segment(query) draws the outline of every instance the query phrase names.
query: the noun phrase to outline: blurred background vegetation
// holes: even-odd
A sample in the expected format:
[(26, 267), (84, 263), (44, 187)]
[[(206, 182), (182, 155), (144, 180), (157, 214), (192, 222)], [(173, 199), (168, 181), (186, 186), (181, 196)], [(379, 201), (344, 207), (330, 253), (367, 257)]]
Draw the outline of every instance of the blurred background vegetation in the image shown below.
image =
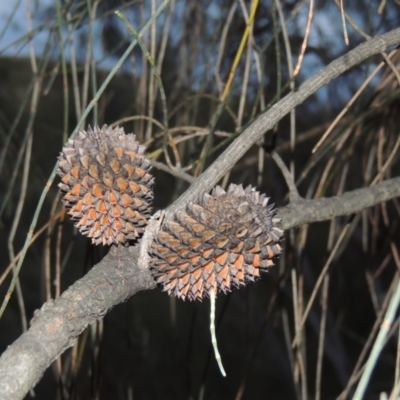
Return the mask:
[[(119, 124), (147, 146), (149, 156), (163, 165), (155, 169), (155, 209), (166, 207), (190, 185), (169, 171), (170, 162), (192, 177), (198, 176), (256, 117), (328, 63), (368, 38), (400, 26), (400, 2), (395, 0), (345, 2), (342, 12), (339, 1), (246, 0), (148, 1), (74, 0), (14, 0), (0, 4), (0, 296), (4, 299), (12, 274), (12, 265), (24, 243), (39, 200), (64, 142), (74, 129), (91, 100), (134, 38), (115, 11), (119, 10), (138, 32), (153, 17), (151, 26), (141, 38), (162, 80), (166, 100), (163, 104), (154, 69), (140, 46), (135, 46), (82, 124)], [(350, 399), (386, 311), (399, 268), (399, 202), (395, 200), (364, 211), (356, 216), (305, 226), (287, 233), (280, 262), (262, 279), (230, 294), (217, 296), (217, 336), (227, 378), (221, 377), (212, 353), (209, 329), (209, 301), (193, 303), (172, 299), (159, 290), (138, 294), (85, 331), (72, 349), (66, 351), (35, 388), (37, 399)], [(311, 198), (336, 195), (399, 175), (400, 117), (400, 52), (392, 51), (389, 65), (381, 56), (369, 59), (316, 93), (283, 120), (249, 151), (220, 184), (225, 186), (231, 182), (255, 185), (279, 206), (288, 203), (286, 183), (267, 150), (274, 148), (290, 169), (302, 197)], [(63, 211), (55, 180), (47, 196), (34, 231), (39, 233), (27, 253), (19, 275), (19, 282), (0, 323), (0, 351), (26, 330), (35, 309), (67, 288), (103, 256), (108, 249), (93, 247), (86, 238), (79, 235)], [(377, 363), (366, 399), (377, 399), (381, 393), (390, 393), (400, 376), (399, 318)], [(153, 18), (161, 4), (166, 6), (158, 18)], [(243, 42), (247, 26), (249, 37)]]

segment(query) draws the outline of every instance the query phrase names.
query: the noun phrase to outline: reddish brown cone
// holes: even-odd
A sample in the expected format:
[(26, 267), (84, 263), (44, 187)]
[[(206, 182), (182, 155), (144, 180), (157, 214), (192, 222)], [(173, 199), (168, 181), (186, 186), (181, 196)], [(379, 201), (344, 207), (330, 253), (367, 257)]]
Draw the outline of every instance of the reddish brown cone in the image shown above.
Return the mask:
[(59, 186), (64, 196), (63, 201), (72, 219), (78, 221), (76, 225), (82, 234), (89, 236), (94, 244), (117, 244), (136, 239), (143, 231), (151, 214), (151, 205), (153, 197), (152, 187), (154, 183), (153, 176), (149, 174), (150, 164), (144, 155), (145, 147), (140, 145), (133, 134), (125, 134), (123, 128), (112, 128), (105, 125), (100, 129), (97, 125), (93, 130), (90, 126), (87, 131), (80, 131), (75, 139), (69, 140), (65, 145), (59, 157), (59, 167), (57, 172), (61, 179)]
[(245, 189), (241, 186), (231, 184), (226, 192), (218, 185), (210, 195), (204, 194), (197, 203), (190, 203), (184, 212), (178, 212), (173, 219), (164, 223), (152, 246), (151, 253), (151, 269), (158, 283), (162, 285), (164, 291), (183, 299), (196, 300), (208, 296), (211, 290), (226, 292), (258, 278), (261, 270), (266, 270), (274, 264), (273, 259), (281, 253), (280, 242), (282, 238), (281, 220), (276, 215), (273, 205), (267, 206), (269, 199), (250, 186)]

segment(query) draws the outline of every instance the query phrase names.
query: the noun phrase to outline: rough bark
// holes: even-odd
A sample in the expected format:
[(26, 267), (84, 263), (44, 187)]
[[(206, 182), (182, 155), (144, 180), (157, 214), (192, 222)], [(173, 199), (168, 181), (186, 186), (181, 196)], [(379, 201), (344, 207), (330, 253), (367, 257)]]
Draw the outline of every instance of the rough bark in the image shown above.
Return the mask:
[[(31, 387), (35, 385), (52, 362), (70, 346), (87, 326), (104, 316), (109, 310), (139, 291), (153, 289), (155, 284), (146, 266), (139, 263), (139, 245), (128, 248), (120, 247), (112, 249), (109, 254), (86, 275), (64, 292), (60, 298), (47, 303), (35, 314), (30, 329), (13, 343), (3, 354), (0, 359), (0, 398), (4, 400), (22, 399)], [(292, 109), (301, 103), (322, 86), (352, 67), (369, 57), (384, 51), (390, 46), (400, 43), (400, 28), (367, 41), (330, 64), (303, 84), (296, 92), (291, 93), (262, 115), (241, 134), (235, 141), (194, 183), (176, 202), (168, 208), (165, 218), (170, 217), (172, 212), (182, 208), (201, 194), (210, 190), (235, 164), (256, 141)], [(358, 212), (366, 208), (400, 195), (400, 178), (395, 178), (372, 187), (356, 190), (330, 199), (300, 200), (278, 210), (286, 230), (303, 224), (330, 219), (339, 216)]]

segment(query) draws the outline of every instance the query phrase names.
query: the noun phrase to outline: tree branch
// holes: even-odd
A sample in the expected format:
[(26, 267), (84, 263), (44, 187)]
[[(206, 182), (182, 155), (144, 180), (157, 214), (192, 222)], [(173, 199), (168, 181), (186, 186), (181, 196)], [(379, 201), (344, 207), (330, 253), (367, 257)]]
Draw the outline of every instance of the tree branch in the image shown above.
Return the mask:
[(0, 399), (5, 400), (11, 400), (22, 399), (30, 389), (37, 383), (51, 363), (68, 348), (72, 346), (77, 338), (87, 326), (104, 316), (111, 308), (127, 299), (139, 291), (153, 289), (156, 285), (147, 267), (137, 264), (139, 246), (134, 247), (113, 247), (105, 258), (93, 268), (82, 278), (65, 291), (58, 299), (45, 303), (40, 310), (36, 311), (29, 330), (14, 342), (3, 354), (0, 359)]
[[(41, 309), (34, 316), (31, 328), (11, 345), (0, 358), (0, 399), (5, 400), (22, 399), (32, 386), (36, 384), (50, 364), (61, 354), (74, 343), (79, 334), (90, 324), (101, 318), (112, 308), (139, 291), (152, 289), (156, 286), (146, 265), (139, 265), (139, 245), (128, 248), (120, 247), (111, 249), (110, 253), (85, 276), (73, 285), (54, 301), (45, 303)], [(380, 53), (390, 46), (400, 43), (400, 28), (365, 42), (333, 62), (304, 83), (297, 92), (289, 94), (260, 117), (244, 131), (174, 204), (169, 207), (165, 218), (195, 199), (202, 193), (209, 191), (235, 164), (256, 141), (292, 109), (301, 103), (321, 87), (350, 68), (371, 56)], [(285, 230), (304, 224), (329, 219), (337, 216), (351, 214), (400, 195), (400, 178), (395, 178), (369, 188), (359, 189), (330, 199), (298, 200), (279, 210)]]
[(378, 204), (400, 196), (400, 177), (396, 177), (383, 182), (376, 185), (347, 192), (340, 196), (336, 196), (329, 198), (323, 198), (311, 200), (299, 199), (278, 210), (279, 215), (282, 219), (282, 225), (285, 230), (306, 224), (329, 220), (335, 217), (353, 214)]

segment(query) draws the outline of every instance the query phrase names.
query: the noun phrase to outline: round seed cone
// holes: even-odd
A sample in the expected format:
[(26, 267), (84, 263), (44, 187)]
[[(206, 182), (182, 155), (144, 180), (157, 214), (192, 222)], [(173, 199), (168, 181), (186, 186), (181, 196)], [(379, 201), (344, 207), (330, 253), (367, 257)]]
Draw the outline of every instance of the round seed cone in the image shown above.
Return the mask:
[(205, 194), (195, 203), (190, 203), (184, 212), (177, 212), (172, 220), (164, 222), (151, 248), (151, 269), (158, 283), (162, 285), (164, 291), (183, 299), (196, 300), (208, 296), (211, 290), (216, 292), (221, 291), (225, 293), (250, 281), (256, 280), (260, 275), (260, 271), (265, 271), (274, 264), (273, 259), (281, 253), (280, 242), (282, 238), (281, 220), (277, 217), (272, 205), (267, 206), (269, 198), (249, 186), (244, 190), (242, 186), (231, 184), (226, 192), (219, 186), (215, 187), (210, 195)]
[(63, 202), (72, 220), (77, 221), (76, 225), (81, 233), (92, 238), (92, 243), (105, 245), (118, 244), (135, 239), (143, 232), (151, 213), (151, 205), (153, 197), (152, 187), (155, 181), (149, 171), (151, 167), (144, 154), (145, 148), (136, 141), (134, 134), (125, 134), (123, 128), (112, 128), (104, 125), (101, 129), (97, 126), (80, 131), (74, 140), (68, 140), (59, 157), (59, 167), (57, 172), (61, 179), (59, 187), (64, 196)]

